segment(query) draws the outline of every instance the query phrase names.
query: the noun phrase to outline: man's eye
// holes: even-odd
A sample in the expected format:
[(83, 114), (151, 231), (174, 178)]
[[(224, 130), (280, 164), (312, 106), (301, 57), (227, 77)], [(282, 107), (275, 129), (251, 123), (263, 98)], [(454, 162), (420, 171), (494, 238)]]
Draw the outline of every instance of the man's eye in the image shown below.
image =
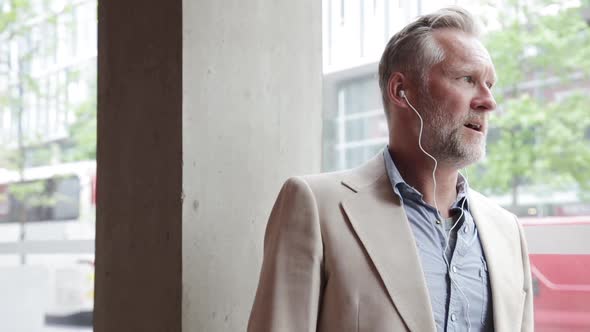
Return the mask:
[(472, 76), (464, 76), (460, 78), (465, 82), (470, 84), (474, 84), (475, 82)]

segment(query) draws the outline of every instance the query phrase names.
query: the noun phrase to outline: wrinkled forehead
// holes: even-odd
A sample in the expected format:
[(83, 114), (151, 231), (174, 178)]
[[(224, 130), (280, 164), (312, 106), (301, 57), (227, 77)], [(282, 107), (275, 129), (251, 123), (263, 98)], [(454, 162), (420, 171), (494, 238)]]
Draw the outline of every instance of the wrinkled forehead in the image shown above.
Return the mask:
[(440, 29), (433, 33), (435, 40), (444, 52), (444, 59), (442, 64), (448, 66), (462, 66), (477, 67), (490, 73), (495, 78), (496, 75), (494, 66), (488, 51), (477, 37), (458, 30), (448, 29)]

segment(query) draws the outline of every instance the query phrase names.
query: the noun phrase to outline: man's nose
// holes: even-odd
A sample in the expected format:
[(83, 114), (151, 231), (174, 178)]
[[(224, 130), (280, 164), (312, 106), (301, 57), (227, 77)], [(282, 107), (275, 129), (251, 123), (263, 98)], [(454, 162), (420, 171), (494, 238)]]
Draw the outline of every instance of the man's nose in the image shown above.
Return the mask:
[(476, 96), (472, 100), (471, 107), (473, 110), (486, 111), (491, 111), (495, 110), (497, 105), (490, 88), (484, 85), (479, 88)]

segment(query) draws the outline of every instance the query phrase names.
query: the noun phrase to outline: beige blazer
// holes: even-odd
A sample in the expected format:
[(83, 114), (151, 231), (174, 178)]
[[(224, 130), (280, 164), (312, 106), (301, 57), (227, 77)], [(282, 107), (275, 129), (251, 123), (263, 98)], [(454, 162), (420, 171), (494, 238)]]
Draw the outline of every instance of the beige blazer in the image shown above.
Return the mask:
[[(264, 240), (264, 256), (259, 282), (248, 326), (250, 332), (282, 331), (410, 331), (423, 332), (436, 330), (430, 300), (415, 243), (406, 215), (390, 184), (381, 153), (361, 167), (349, 171), (291, 178), (282, 187), (270, 216)], [(475, 191), (469, 190), (469, 205), (477, 226), (488, 264), (492, 293), (494, 327), (499, 332), (533, 331), (533, 298), (528, 253), (521, 228), (514, 216)]]

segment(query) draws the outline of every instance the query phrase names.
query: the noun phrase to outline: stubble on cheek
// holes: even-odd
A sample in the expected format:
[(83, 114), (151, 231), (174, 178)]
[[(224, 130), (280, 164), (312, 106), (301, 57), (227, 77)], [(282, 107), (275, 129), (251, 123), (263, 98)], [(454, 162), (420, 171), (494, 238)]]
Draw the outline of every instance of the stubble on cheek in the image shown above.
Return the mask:
[[(465, 131), (464, 123), (469, 119), (471, 113), (459, 118), (453, 118), (448, 114), (443, 111), (452, 108), (451, 106), (443, 103), (435, 103), (431, 97), (425, 97), (419, 104), (417, 109), (424, 121), (424, 127), (422, 139), (422, 143), (426, 151), (433, 155), (439, 162), (443, 162), (461, 168), (485, 158), (487, 134), (480, 137), (470, 137)], [(431, 96), (425, 88), (422, 92), (423, 96)]]
[(428, 117), (429, 126), (428, 124), (430, 134), (427, 141), (427, 144), (433, 155), (441, 162), (461, 168), (480, 160), (485, 156), (486, 142), (486, 135), (474, 136), (465, 131), (464, 123), (467, 119), (461, 119), (453, 121), (440, 112), (439, 108)]

